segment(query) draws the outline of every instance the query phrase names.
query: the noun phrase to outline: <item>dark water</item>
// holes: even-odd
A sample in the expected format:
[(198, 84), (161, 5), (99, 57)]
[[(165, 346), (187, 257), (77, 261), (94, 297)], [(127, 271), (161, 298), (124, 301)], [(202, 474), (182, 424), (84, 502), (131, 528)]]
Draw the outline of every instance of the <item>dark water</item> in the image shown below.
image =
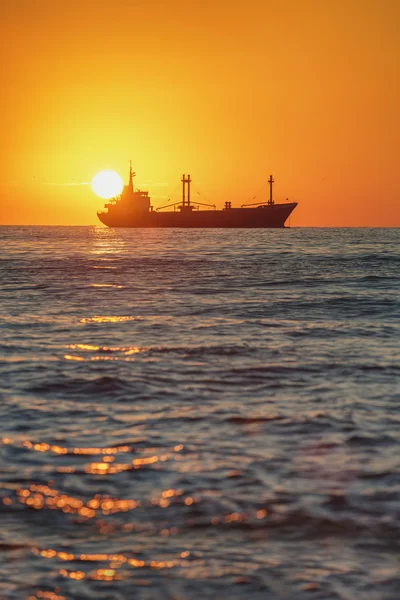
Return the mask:
[(0, 229), (0, 376), (1, 482), (0, 597), (10, 599), (202, 600), (222, 597), (236, 599), (395, 600), (399, 599), (400, 480), (400, 230), (343, 229), (239, 230), (112, 230), (100, 228), (32, 228), (4, 227)]

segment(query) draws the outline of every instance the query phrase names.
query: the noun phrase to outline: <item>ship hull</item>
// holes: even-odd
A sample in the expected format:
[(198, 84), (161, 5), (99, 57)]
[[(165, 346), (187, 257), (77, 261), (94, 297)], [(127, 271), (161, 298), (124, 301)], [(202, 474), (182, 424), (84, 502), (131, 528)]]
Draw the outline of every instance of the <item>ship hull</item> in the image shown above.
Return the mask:
[(102, 223), (109, 227), (146, 228), (155, 228), (159, 227), (166, 228), (283, 228), (287, 219), (296, 207), (298, 203), (267, 205), (255, 208), (232, 208), (223, 210), (166, 211), (142, 213), (133, 212), (129, 213), (111, 209), (107, 212), (98, 212), (98, 217)]

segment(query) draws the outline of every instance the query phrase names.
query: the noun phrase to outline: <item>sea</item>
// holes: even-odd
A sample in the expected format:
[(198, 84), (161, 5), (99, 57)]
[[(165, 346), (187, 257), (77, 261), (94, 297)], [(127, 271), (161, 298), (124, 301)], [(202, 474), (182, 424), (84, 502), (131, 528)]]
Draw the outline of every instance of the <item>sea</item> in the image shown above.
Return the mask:
[(249, 229), (110, 229), (102, 227), (6, 227), (0, 227), (0, 599), (14, 600), (231, 600), (399, 600), (400, 586), (400, 229), (327, 228)]

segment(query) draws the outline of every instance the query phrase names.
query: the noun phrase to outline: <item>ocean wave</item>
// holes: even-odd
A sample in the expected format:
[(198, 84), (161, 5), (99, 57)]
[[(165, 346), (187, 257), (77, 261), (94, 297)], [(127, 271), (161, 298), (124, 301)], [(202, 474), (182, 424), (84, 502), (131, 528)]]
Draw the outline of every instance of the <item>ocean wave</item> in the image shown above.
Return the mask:
[(0, 509), (3, 530), (0, 574), (7, 599), (38, 598), (66, 599), (179, 598), (294, 598), (395, 600), (398, 586), (399, 492), (398, 430), (399, 246), (399, 230), (333, 230), (299, 229), (258, 231), (152, 231), (93, 228), (12, 228), (0, 228), (2, 247), (0, 305), (0, 398), (1, 440)]

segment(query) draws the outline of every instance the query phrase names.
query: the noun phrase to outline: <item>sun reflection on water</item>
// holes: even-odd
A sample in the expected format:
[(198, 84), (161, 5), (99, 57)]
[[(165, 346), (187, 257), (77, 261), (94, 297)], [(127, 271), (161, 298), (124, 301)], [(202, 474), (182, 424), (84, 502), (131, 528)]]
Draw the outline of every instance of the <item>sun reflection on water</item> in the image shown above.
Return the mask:
[[(76, 361), (80, 362), (87, 361), (125, 361), (127, 362), (135, 360), (133, 357), (138, 354), (145, 354), (152, 350), (159, 350), (159, 347), (121, 346), (102, 346), (87, 344), (70, 344), (65, 347), (70, 350), (74, 350), (85, 353), (94, 352), (101, 353), (87, 357), (77, 354), (64, 354), (64, 359), (70, 361)], [(116, 353), (120, 354), (115, 356)]]
[[(79, 447), (69, 448), (56, 445), (52, 445), (46, 442), (41, 442), (35, 443), (29, 440), (25, 440), (19, 443), (26, 448), (38, 452), (52, 452), (56, 454), (92, 455), (111, 455), (119, 453), (129, 453), (133, 449), (131, 445), (123, 445), (119, 446), (102, 448), (98, 447)], [(13, 442), (8, 438), (2, 438), (1, 440), (3, 444), (10, 444)]]
[(107, 255), (116, 256), (116, 258), (119, 254), (127, 252), (126, 242), (125, 241), (118, 231), (108, 228), (98, 227), (94, 227), (91, 231), (92, 234), (91, 239), (92, 244), (90, 249), (90, 253), (95, 256)]
[[(3, 504), (9, 506), (14, 503), (35, 511), (56, 510), (77, 527), (92, 526), (105, 542), (113, 535), (143, 534), (157, 536), (162, 544), (175, 535), (179, 545), (182, 528), (180, 522), (166, 522), (175, 515), (176, 508), (183, 512), (183, 528), (196, 526), (196, 515), (202, 515), (200, 523), (205, 527), (220, 528), (242, 528), (246, 522), (250, 527), (271, 516), (268, 508), (261, 506), (256, 510), (208, 513), (203, 507), (204, 498), (201, 493), (187, 493), (184, 488), (174, 487), (150, 491), (151, 496), (146, 498), (120, 498), (107, 494), (96, 493), (88, 498), (80, 497), (54, 487), (53, 481), (14, 487), (15, 492), (3, 498)], [(92, 552), (74, 547), (42, 547), (35, 545), (30, 551), (40, 560), (52, 561), (52, 569), (65, 579), (76, 581), (88, 581), (109, 582), (130, 579), (138, 586), (141, 580), (135, 579), (134, 572), (140, 569), (165, 571), (184, 568), (188, 578), (196, 577), (205, 567), (204, 561), (191, 555), (191, 550), (177, 546), (174, 555), (144, 557), (135, 555), (133, 551), (113, 552)], [(32, 440), (13, 440), (5, 436), (1, 441), (6, 445), (11, 444), (31, 452), (51, 453), (63, 460), (68, 456), (81, 461), (90, 456), (99, 458), (83, 465), (58, 465), (57, 470), (64, 473), (86, 473), (94, 477), (110, 476), (123, 471), (138, 469), (155, 469), (169, 459), (180, 456), (185, 461), (184, 444), (176, 444), (161, 453), (155, 453), (155, 447), (138, 447), (135, 443), (104, 447), (70, 447)], [(55, 591), (46, 596), (38, 590), (31, 598), (39, 599), (60, 600)], [(143, 511), (154, 511), (155, 518), (140, 519)], [(129, 457), (130, 452), (143, 453), (139, 456)], [(158, 522), (159, 511), (166, 513)], [(117, 462), (119, 456), (123, 458), (129, 462)], [(142, 585), (151, 585), (144, 578)]]
[(93, 283), (89, 284), (90, 287), (94, 287), (113, 288), (122, 289), (126, 286), (115, 284), (109, 284), (101, 283), (103, 284), (97, 283)]
[(39, 590), (35, 592), (35, 595), (28, 596), (26, 600), (66, 600), (65, 596), (58, 595), (58, 593), (59, 589), (57, 588), (54, 592), (46, 590), (46, 591)]
[(82, 318), (78, 321), (81, 323), (115, 323), (128, 321), (132, 321), (137, 318), (133, 316), (94, 316), (92, 317)]
[(71, 349), (85, 351), (90, 351), (113, 352), (121, 352), (127, 354), (133, 354), (138, 353), (145, 352), (151, 349), (150, 347), (128, 346), (100, 346), (85, 344), (70, 344), (65, 347)]

